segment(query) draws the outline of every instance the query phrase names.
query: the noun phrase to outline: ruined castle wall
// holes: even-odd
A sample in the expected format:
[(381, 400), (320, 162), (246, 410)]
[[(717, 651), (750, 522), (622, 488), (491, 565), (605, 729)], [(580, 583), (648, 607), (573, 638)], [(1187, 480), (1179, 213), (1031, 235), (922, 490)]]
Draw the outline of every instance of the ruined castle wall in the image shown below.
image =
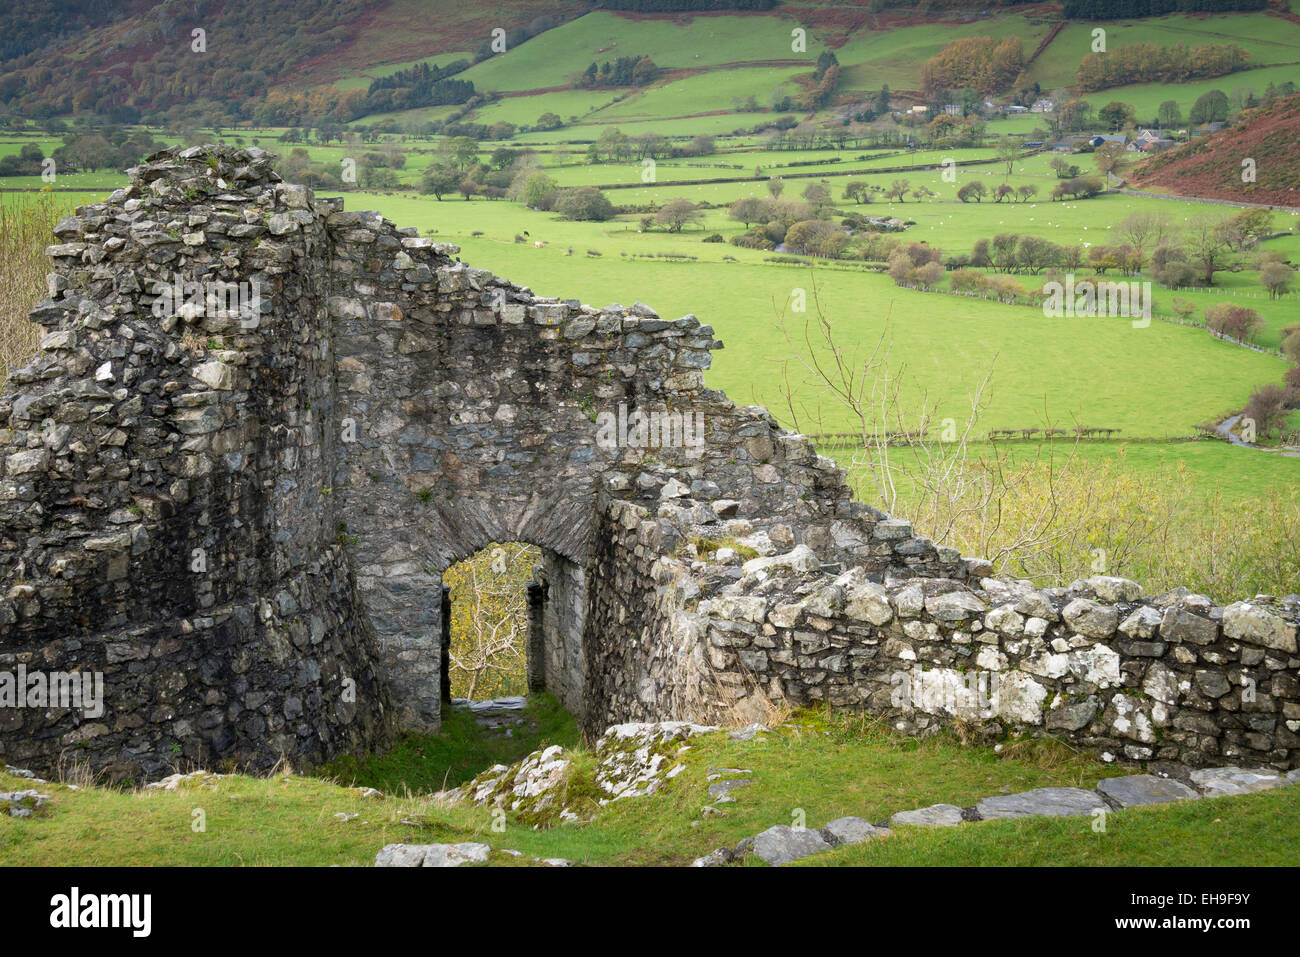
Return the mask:
[[(697, 588), (678, 556), (686, 543), (672, 524), (647, 518), (645, 509), (624, 501), (607, 498), (599, 512), (596, 545), (588, 570), (590, 602), (586, 621), (587, 715), (583, 727), (586, 734), (598, 734), (607, 724), (635, 720), (661, 720), (702, 714), (702, 633), (678, 627), (677, 614)], [(617, 633), (618, 641), (604, 640)]]
[[(328, 311), (335, 326), (337, 463), (332, 486), (365, 605), (380, 639), (380, 662), (391, 679), (404, 727), (438, 728), (439, 606), (433, 598), (445, 568), (494, 542), (525, 541), (582, 568), (599, 545), (592, 536), (597, 497), (605, 493), (646, 505), (693, 495), (710, 515), (747, 516), (752, 524), (774, 523), (777, 540), (806, 541), (845, 561), (867, 561), (881, 570), (901, 561), (932, 574), (961, 574), (960, 556), (914, 535), (873, 540), (872, 529), (885, 517), (852, 501), (841, 469), (815, 453), (806, 438), (783, 431), (764, 410), (737, 408), (720, 393), (704, 389), (703, 373), (718, 342), (694, 315), (667, 321), (643, 304), (599, 308), (541, 295), (456, 260), (457, 248), (397, 228), (377, 213), (343, 211), (333, 202), (325, 222), (332, 246)], [(547, 683), (575, 713), (586, 713), (583, 671), (577, 666), (583, 585), (575, 579), (559, 600), (570, 604), (549, 614)], [(625, 425), (635, 413), (689, 416), (692, 430), (639, 436)]]
[[(386, 694), (373, 664), (373, 632), (358, 607), (351, 570), (336, 540), (328, 486), (333, 468), (331, 335), (324, 307), (326, 234), (306, 190), (277, 182), (266, 158), (250, 151), (231, 164), (175, 154), (140, 171), (129, 187), (59, 223), (47, 299), (31, 315), (48, 329), (36, 360), (14, 374), (0, 404), (0, 581), (0, 669), (92, 670), (104, 675), (104, 714), (94, 718), (70, 709), (4, 708), (0, 741), (7, 757), (48, 765), (58, 750), (126, 776), (160, 772), (169, 762), (230, 760), (267, 765), (283, 754), (302, 762), (384, 739)], [(242, 313), (183, 290), (180, 302), (155, 303), (179, 275), (183, 281), (258, 284), (260, 303)]]

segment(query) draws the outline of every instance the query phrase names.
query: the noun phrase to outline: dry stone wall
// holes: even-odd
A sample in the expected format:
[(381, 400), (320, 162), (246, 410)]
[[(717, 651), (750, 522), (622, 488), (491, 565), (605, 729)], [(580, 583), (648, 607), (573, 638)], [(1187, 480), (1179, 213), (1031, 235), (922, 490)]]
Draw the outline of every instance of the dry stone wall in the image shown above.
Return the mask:
[[(593, 733), (612, 721), (760, 715), (768, 699), (888, 712), (902, 729), (924, 733), (956, 719), (992, 732), (1017, 728), (1063, 734), (1122, 760), (1202, 762), (1210, 755), (1289, 766), (1297, 756), (1296, 599), (1219, 607), (1195, 595), (1143, 599), (1131, 584), (1099, 579), (1054, 592), (994, 579), (987, 564), (936, 544), (852, 497), (841, 470), (760, 408), (738, 407), (703, 384), (711, 353), (721, 345), (694, 315), (667, 320), (642, 303), (599, 308), (541, 295), (458, 261), (458, 249), (280, 181), (263, 151), (199, 147), (164, 151), (131, 172), (131, 186), (59, 223), (47, 298), (31, 314), (46, 330), (39, 356), (12, 375), (0, 417), (0, 757), (42, 769), (70, 756), (122, 776), (154, 775), (183, 760), (267, 766), (282, 755), (308, 765), (343, 751), (382, 748), (395, 730), (439, 727), (443, 571), (491, 542), (522, 540), (542, 549), (529, 674), (561, 697)], [(5, 678), (17, 671), (97, 673), (104, 679), (104, 708), (6, 706)]]
[[(1256, 598), (1223, 606), (1183, 588), (1148, 598), (1137, 583), (1104, 575), (1074, 582), (1067, 588), (1037, 589), (1031, 582), (988, 577), (961, 579), (869, 571), (865, 566), (829, 570), (803, 546), (746, 560), (733, 549), (700, 554), (692, 545), (673, 557), (663, 548), (653, 578), (673, 585), (659, 588), (662, 646), (667, 655), (693, 650), (694, 715), (709, 720), (743, 708), (747, 697), (798, 705), (817, 703), (889, 716), (898, 731), (922, 735), (959, 722), (966, 733), (996, 741), (1010, 732), (1051, 733), (1110, 760), (1201, 767), (1226, 763), (1287, 769), (1300, 764), (1300, 655), (1297, 648), (1300, 595)], [(717, 538), (720, 528), (694, 525), (695, 509), (685, 502), (633, 517), (624, 512), (625, 538), (689, 543)], [(762, 700), (749, 713), (762, 714)]]

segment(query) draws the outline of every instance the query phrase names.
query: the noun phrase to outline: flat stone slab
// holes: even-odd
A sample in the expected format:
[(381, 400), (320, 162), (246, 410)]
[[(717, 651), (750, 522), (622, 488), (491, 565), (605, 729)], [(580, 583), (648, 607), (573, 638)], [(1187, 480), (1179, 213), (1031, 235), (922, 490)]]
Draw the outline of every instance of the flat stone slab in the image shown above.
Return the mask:
[(1134, 775), (1103, 779), (1098, 784), (1096, 790), (1122, 807), (1166, 803), (1188, 799), (1200, 799), (1200, 793), (1178, 781), (1147, 774)]
[(526, 698), (518, 696), (481, 700), (453, 699), (452, 705), (463, 707), (474, 713), (514, 711), (523, 710), (526, 706)]
[(1262, 791), (1281, 786), (1285, 783), (1280, 772), (1264, 769), (1246, 769), (1233, 766), (1220, 768), (1202, 769), (1193, 771), (1190, 776), (1197, 788), (1207, 797), (1240, 795)]
[(837, 845), (854, 844), (873, 839), (890, 836), (890, 831), (886, 828), (880, 828), (859, 817), (847, 816), (832, 821), (822, 829), (822, 834), (830, 844)]
[(488, 844), (475, 842), (464, 843), (419, 845), (397, 844), (387, 845), (378, 852), (374, 867), (456, 867), (466, 863), (481, 863), (487, 861), (490, 848)]
[(779, 866), (809, 856), (830, 850), (831, 846), (817, 830), (808, 828), (797, 829), (783, 825), (777, 825), (766, 830), (755, 836), (752, 851), (770, 865)]
[(913, 810), (898, 812), (891, 816), (890, 823), (895, 826), (909, 825), (916, 826), (954, 826), (963, 823), (962, 809), (954, 805), (941, 803)]
[(1073, 788), (1040, 788), (1021, 793), (984, 798), (975, 807), (983, 819), (1014, 818), (1030, 816), (1066, 816), (1087, 815), (1098, 809), (1107, 809), (1107, 805), (1096, 792)]
[(750, 785), (752, 780), (742, 779), (727, 779), (713, 782), (708, 787), (708, 793), (711, 799), (718, 803), (728, 803), (735, 802), (735, 798), (730, 796), (730, 791)]

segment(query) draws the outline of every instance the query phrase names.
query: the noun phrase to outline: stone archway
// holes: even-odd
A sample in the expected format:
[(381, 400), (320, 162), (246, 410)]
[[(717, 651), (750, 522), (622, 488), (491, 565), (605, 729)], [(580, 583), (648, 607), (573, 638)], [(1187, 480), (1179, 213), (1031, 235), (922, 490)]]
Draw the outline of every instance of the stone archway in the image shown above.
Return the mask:
[[(447, 567), (495, 541), (523, 541), (551, 555), (550, 600), (569, 612), (544, 616), (553, 630), (547, 643), (569, 648), (558, 660), (579, 659), (585, 566), (591, 552), (599, 496), (629, 450), (597, 441), (599, 423), (619, 410), (666, 406), (664, 382), (676, 375), (672, 397), (682, 406), (702, 391), (701, 371), (715, 342), (694, 318), (669, 324), (644, 306), (597, 311), (574, 302), (539, 299), (528, 290), (454, 260), (454, 248), (397, 232), (371, 215), (336, 212), (328, 218), (334, 257), (360, 269), (338, 269), (327, 305), (334, 322), (336, 432), (340, 436), (333, 488), (355, 563), (359, 592), (378, 636), (380, 663), (387, 670), (404, 725), (429, 729), (438, 727), (438, 608), (429, 600)], [(580, 681), (570, 666), (556, 691), (571, 710), (582, 713)], [(682, 459), (683, 449), (657, 449), (668, 460)], [(684, 355), (692, 365), (676, 368)]]

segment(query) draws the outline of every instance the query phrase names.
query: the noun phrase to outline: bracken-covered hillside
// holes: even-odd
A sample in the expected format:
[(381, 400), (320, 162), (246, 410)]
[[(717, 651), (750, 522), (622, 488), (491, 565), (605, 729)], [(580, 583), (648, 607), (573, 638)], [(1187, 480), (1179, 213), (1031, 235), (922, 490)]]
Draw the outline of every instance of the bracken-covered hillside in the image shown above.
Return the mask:
[[(1146, 162), (1137, 172), (1136, 184), (1140, 187), (1157, 187), (1181, 194), (1222, 199), (1293, 206), (1300, 206), (1300, 169), (1295, 156), (1300, 140), (1300, 93), (1250, 112), (1242, 123), (1161, 154)], [(1243, 182), (1243, 160), (1254, 160), (1254, 182)]]

